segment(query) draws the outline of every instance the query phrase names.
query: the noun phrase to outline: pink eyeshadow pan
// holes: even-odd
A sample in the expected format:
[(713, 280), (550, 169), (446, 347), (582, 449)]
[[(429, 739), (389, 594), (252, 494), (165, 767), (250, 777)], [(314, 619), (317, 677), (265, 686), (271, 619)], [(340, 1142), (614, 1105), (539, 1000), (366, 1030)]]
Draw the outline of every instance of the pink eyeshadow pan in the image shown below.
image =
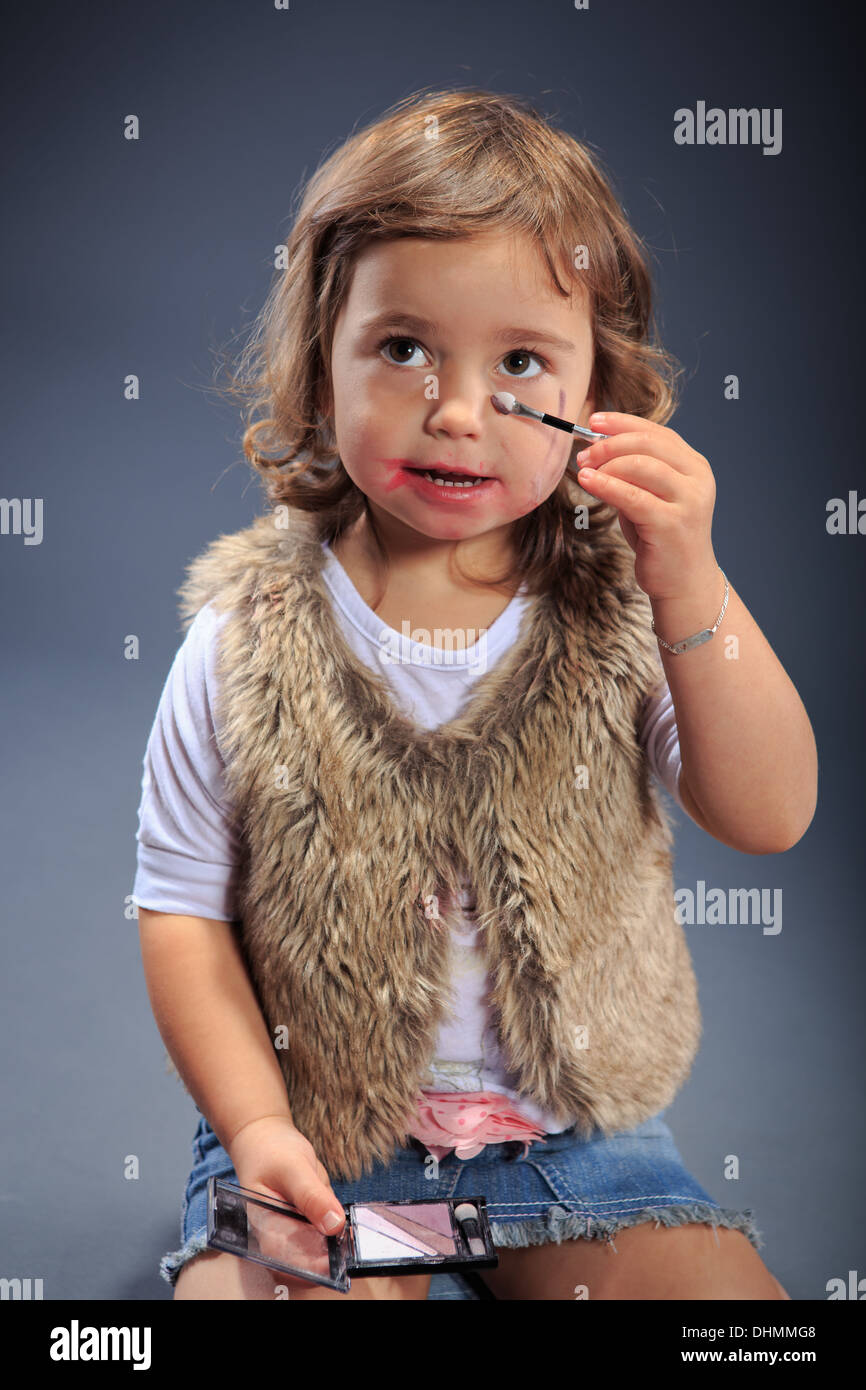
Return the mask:
[(404, 1215), (416, 1221), (421, 1225), (448, 1237), (453, 1237), (451, 1219), (449, 1210), (444, 1204), (428, 1206), (411, 1204), (400, 1206), (397, 1210), (398, 1214)]

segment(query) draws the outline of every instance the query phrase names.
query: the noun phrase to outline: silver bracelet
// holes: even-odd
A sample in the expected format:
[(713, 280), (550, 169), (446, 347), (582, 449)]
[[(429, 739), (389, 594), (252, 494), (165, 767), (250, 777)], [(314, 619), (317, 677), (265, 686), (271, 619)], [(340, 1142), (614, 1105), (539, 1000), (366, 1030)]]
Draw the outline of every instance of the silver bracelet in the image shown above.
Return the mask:
[(729, 593), (728, 581), (724, 573), (720, 571), (725, 581), (725, 590), (723, 603), (718, 617), (713, 627), (704, 629), (693, 635), (674, 644), (669, 644), (656, 633), (654, 618), (651, 622), (652, 629), (659, 643), (668, 650), (675, 654), (680, 654), (706, 642), (714, 635), (722, 620), (728, 603)]

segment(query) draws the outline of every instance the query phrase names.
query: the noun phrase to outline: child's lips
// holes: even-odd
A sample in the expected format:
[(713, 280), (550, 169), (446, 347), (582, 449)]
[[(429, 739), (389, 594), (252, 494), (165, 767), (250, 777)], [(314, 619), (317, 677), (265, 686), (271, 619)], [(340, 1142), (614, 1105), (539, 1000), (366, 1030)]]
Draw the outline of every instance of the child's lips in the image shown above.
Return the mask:
[(441, 505), (470, 505), (485, 498), (500, 486), (497, 478), (489, 477), (471, 483), (454, 481), (437, 483), (433, 481), (434, 474), (427, 471), (404, 467), (399, 468), (385, 488), (389, 491), (395, 487), (404, 484), (430, 502)]
[(448, 465), (441, 461), (430, 463), (420, 463), (414, 460), (401, 458), (380, 460), (385, 463), (408, 471), (421, 473), (428, 472), (435, 476), (465, 478), (469, 479), (480, 478), (491, 479), (494, 475), (485, 473), (482, 468)]

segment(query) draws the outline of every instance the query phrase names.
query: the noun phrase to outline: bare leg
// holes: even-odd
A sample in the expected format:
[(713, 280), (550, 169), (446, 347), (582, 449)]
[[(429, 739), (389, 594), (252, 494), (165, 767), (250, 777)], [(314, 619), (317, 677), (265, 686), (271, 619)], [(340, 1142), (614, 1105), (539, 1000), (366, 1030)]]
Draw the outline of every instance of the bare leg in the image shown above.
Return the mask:
[(354, 1278), (349, 1293), (344, 1293), (297, 1279), (225, 1252), (209, 1250), (200, 1253), (184, 1265), (175, 1284), (174, 1300), (275, 1300), (279, 1297), (285, 1299), (285, 1291), (276, 1292), (283, 1284), (290, 1294), (287, 1301), (312, 1300), (426, 1300), (431, 1276), (427, 1274)]
[(695, 1222), (677, 1227), (656, 1227), (652, 1221), (620, 1230), (613, 1238), (613, 1246), (601, 1239), (578, 1239), (516, 1249), (499, 1249), (499, 1267), (478, 1272), (498, 1299), (567, 1300), (583, 1296), (591, 1299), (642, 1300), (777, 1300), (790, 1298), (742, 1232)]

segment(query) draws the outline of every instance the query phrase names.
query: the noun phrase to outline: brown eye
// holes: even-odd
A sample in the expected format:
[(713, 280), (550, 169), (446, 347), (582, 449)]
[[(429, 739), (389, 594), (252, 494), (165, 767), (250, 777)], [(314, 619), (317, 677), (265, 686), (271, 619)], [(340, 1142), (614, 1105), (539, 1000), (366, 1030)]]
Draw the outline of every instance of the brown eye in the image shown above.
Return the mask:
[[(512, 359), (522, 359), (524, 363), (531, 363), (534, 358), (535, 362), (540, 364), (542, 371), (547, 366), (546, 361), (537, 354), (526, 350), (515, 350), (502, 358), (503, 362), (507, 364)], [(513, 374), (520, 376), (527, 376), (531, 379), (538, 375), (540, 372), (530, 373), (519, 369)], [(507, 374), (511, 374), (510, 368)]]
[[(412, 339), (392, 337), (385, 342), (384, 347), (390, 360), (404, 364), (411, 358), (413, 352), (415, 351), (416, 345)], [(400, 357), (394, 354), (393, 349), (397, 349), (398, 352), (405, 352), (406, 356)]]

